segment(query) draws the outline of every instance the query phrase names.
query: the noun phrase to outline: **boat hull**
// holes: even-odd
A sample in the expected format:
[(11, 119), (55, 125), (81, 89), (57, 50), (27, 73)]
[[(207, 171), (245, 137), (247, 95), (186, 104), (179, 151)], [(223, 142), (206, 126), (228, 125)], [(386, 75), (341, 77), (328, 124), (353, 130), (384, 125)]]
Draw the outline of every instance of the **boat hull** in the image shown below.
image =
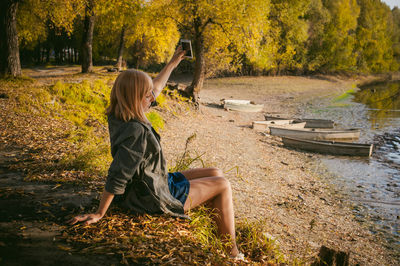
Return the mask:
[(279, 127), (275, 127), (270, 126), (270, 134), (276, 136), (284, 137), (288, 137), (311, 140), (346, 140), (350, 141), (359, 139), (360, 134), (360, 129), (336, 130), (330, 130), (304, 129), (294, 129)]
[[(293, 119), (293, 122), (297, 123), (306, 122), (306, 124), (305, 128), (333, 128), (334, 126), (334, 121), (330, 120), (322, 119), (310, 119), (306, 118), (302, 119), (298, 118), (300, 119)], [(270, 120), (289, 120), (289, 118), (286, 118), (278, 116), (273, 116), (265, 115), (265, 120), (269, 121)]]
[(290, 138), (282, 137), (282, 141), (284, 146), (297, 149), (314, 152), (326, 154), (340, 155), (361, 156), (366, 156), (368, 157), (372, 155), (373, 148), (373, 144), (346, 143), (346, 142), (323, 141), (303, 140), (305, 139)]

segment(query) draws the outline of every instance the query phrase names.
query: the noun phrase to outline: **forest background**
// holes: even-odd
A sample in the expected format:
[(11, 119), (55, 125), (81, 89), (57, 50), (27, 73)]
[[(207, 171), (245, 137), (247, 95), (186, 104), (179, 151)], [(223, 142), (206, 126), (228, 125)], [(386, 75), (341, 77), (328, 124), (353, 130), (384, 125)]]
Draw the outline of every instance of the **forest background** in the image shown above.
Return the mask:
[(180, 67), (181, 72), (193, 73), (193, 81), (186, 91), (195, 97), (201, 88), (206, 77), (241, 75), (267, 75), (329, 73), (380, 73), (400, 70), (400, 10), (396, 7), (391, 10), (389, 6), (379, 0), (200, 0), (122, 0), (118, 1), (104, 0), (7, 0), (1, 2), (0, 49), (0, 72), (4, 75), (21, 76), (21, 65), (66, 64), (82, 64), (82, 72), (91, 72), (93, 64), (113, 64), (120, 69), (124, 65), (149, 71), (158, 71), (173, 52), (180, 38), (192, 39), (195, 56), (194, 60), (184, 62)]

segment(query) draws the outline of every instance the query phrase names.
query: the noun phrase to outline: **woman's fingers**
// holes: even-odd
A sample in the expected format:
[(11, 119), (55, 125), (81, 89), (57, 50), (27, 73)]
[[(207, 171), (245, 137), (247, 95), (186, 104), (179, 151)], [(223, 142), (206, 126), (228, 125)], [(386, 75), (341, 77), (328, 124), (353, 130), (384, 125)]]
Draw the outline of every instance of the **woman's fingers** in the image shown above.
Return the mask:
[(77, 223), (78, 222), (83, 222), (88, 220), (90, 216), (88, 215), (78, 215), (67, 221), (68, 224), (72, 225)]
[(92, 216), (90, 218), (89, 216), (85, 223), (87, 225), (94, 223), (96, 223), (99, 219), (99, 218)]

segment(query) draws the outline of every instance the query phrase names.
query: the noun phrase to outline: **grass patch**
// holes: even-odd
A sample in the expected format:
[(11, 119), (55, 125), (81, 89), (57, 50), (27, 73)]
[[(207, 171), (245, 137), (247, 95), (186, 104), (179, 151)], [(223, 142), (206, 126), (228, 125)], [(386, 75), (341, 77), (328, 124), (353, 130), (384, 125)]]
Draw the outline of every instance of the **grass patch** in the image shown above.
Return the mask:
[(349, 89), (351, 90), (348, 90), (343, 94), (335, 98), (333, 101), (334, 102), (344, 101), (345, 100), (352, 96), (355, 92), (355, 90), (353, 89)]
[(146, 114), (147, 119), (149, 120), (153, 127), (158, 133), (163, 129), (165, 124), (164, 120), (160, 114), (156, 111), (151, 111)]

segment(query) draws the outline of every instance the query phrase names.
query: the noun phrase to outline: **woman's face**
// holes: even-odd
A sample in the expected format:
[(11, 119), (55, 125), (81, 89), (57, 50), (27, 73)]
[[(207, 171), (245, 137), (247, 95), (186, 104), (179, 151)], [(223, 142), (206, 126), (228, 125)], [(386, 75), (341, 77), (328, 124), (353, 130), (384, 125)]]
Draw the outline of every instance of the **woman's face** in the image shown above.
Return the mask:
[(142, 100), (142, 107), (144, 112), (147, 112), (149, 110), (152, 103), (153, 102), (155, 101), (155, 95), (152, 89), (150, 92), (148, 92)]

